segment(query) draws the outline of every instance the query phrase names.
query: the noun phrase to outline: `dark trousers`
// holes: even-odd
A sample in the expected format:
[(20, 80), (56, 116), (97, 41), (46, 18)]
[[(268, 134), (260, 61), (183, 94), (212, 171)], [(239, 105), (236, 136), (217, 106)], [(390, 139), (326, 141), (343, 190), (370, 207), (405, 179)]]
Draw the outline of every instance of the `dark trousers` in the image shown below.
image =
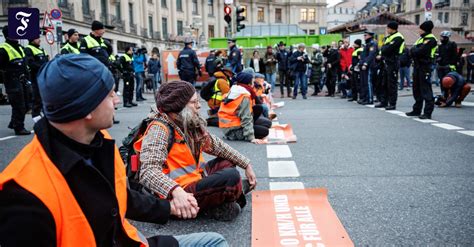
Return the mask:
[(134, 82), (134, 78), (133, 74), (125, 73), (124, 72), (123, 78), (124, 82), (123, 89), (123, 98), (124, 104), (129, 103), (131, 103), (133, 100)]
[(119, 89), (120, 76), (120, 72), (116, 71), (114, 72), (113, 73), (114, 80), (115, 82), (115, 86), (114, 90), (116, 93)]
[(32, 116), (33, 118), (40, 115), (40, 114), (42, 110), (42, 104), (41, 97), (39, 92), (38, 83), (36, 78), (36, 74), (32, 74), (32, 85), (31, 83), (32, 89)]
[(290, 82), (289, 75), (288, 71), (279, 71), (279, 75), (280, 87), (281, 94), (283, 97), (284, 93), (284, 87), (286, 86), (287, 90), (287, 94), (289, 98), (291, 94), (290, 93), (291, 91), (290, 86)]
[(326, 86), (328, 90), (328, 94), (330, 95), (334, 95), (335, 93), (335, 89), (338, 71), (337, 68), (330, 68), (332, 69), (328, 69), (327, 76)]
[(204, 210), (216, 207), (226, 202), (236, 202), (242, 195), (242, 186), (240, 174), (233, 163), (227, 160), (220, 158), (216, 158), (211, 160), (205, 164), (203, 178), (200, 180), (189, 185), (185, 189), (185, 191), (193, 194), (196, 199), (201, 210)]
[(8, 99), (11, 105), (12, 109), (11, 121), (10, 122), (8, 126), (10, 128), (16, 130), (20, 130), (24, 128), (25, 114), (26, 116), (27, 108), (27, 98), (25, 94), (26, 92), (26, 88), (24, 85), (20, 85), (17, 89), (13, 91), (7, 92), (8, 96)]
[(398, 78), (399, 66), (396, 64), (391, 64), (387, 63), (383, 74), (383, 83), (384, 95), (383, 95), (381, 103), (385, 105), (397, 106), (396, 105), (398, 94)]
[(468, 64), (467, 67), (467, 71), (466, 82), (469, 83), (474, 83), (474, 66)]
[(269, 133), (269, 129), (270, 129), (272, 124), (271, 120), (263, 116), (263, 109), (262, 105), (254, 105), (253, 108), (254, 129), (254, 135), (256, 139), (261, 139), (266, 137)]
[(178, 72), (181, 80), (186, 81), (190, 83), (194, 86), (195, 85), (196, 75), (194, 72), (195, 71), (189, 71), (181, 70)]
[(385, 67), (384, 67), (380, 69), (374, 69), (374, 74), (371, 76), (372, 86), (374, 90), (374, 94), (379, 102), (383, 102), (385, 97), (385, 92), (384, 87), (385, 87), (384, 83), (385, 83), (384, 79), (385, 75)]
[(417, 67), (419, 68), (414, 68), (413, 79), (413, 96), (415, 100), (415, 104), (413, 106), (413, 111), (416, 113), (421, 113), (423, 106), (423, 101), (425, 103), (424, 114), (431, 116), (434, 108), (434, 101), (431, 82), (431, 68), (423, 68)]
[(360, 88), (360, 73), (358, 72), (353, 71), (351, 75), (351, 83), (352, 99), (356, 101), (358, 100), (358, 96)]
[(373, 103), (373, 92), (372, 87), (373, 87), (372, 83), (373, 75), (373, 70), (368, 68), (365, 70), (361, 70), (360, 74), (361, 78), (360, 99), (364, 102), (369, 103)]

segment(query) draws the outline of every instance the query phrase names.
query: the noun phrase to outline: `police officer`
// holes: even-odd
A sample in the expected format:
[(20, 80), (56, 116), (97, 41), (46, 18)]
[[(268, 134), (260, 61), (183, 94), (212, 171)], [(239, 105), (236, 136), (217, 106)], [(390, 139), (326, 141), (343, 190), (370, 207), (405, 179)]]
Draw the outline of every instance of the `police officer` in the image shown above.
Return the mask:
[(4, 26), (2, 32), (6, 40), (5, 43), (0, 44), (0, 73), (3, 79), (8, 99), (12, 107), (12, 113), (10, 122), (8, 127), (14, 130), (16, 135), (28, 135), (32, 133), (25, 129), (24, 126), (25, 115), (27, 111), (26, 99), (27, 81), (28, 71), (24, 51), (18, 40), (15, 40), (8, 38), (8, 26)]
[(189, 82), (194, 85), (196, 80), (197, 75), (196, 72), (201, 76), (199, 61), (195, 51), (191, 49), (193, 41), (189, 38), (186, 38), (184, 42), (185, 46), (178, 56), (177, 63), (177, 68), (179, 71), (179, 76), (181, 80)]
[(361, 83), (360, 80), (360, 70), (358, 66), (359, 60), (360, 62), (360, 57), (363, 50), (362, 46), (362, 42), (360, 39), (356, 39), (353, 44), (354, 50), (352, 54), (352, 62), (350, 67), (351, 75), (351, 85), (352, 97), (347, 101), (356, 101), (358, 100), (358, 96), (360, 92)]
[(61, 49), (61, 54), (78, 54), (80, 53), (79, 48), (79, 44), (78, 42), (79, 38), (79, 34), (77, 30), (73, 28), (72, 28), (67, 31), (68, 39), (66, 43)]
[(373, 39), (375, 33), (367, 31), (364, 34), (365, 46), (361, 54), (361, 58), (359, 62), (359, 67), (361, 70), (361, 84), (359, 104), (365, 105), (369, 104), (373, 104), (373, 82), (376, 72), (376, 64), (375, 60), (378, 53), (378, 47), (377, 43)]
[(30, 70), (30, 78), (32, 85), (33, 100), (32, 109), (32, 116), (34, 120), (40, 115), (42, 108), (41, 98), (39, 92), (37, 79), (37, 75), (42, 65), (49, 61), (49, 57), (47, 53), (40, 46), (41, 41), (39, 36), (34, 39), (31, 39), (29, 43), (24, 50), (27, 63)]
[(396, 105), (398, 93), (398, 83), (399, 61), (399, 57), (403, 52), (405, 44), (403, 35), (397, 31), (398, 29), (398, 23), (394, 21), (387, 23), (387, 33), (389, 34), (385, 39), (381, 48), (380, 53), (381, 58), (384, 62), (383, 85), (383, 96), (380, 103), (374, 107), (380, 108), (385, 107), (386, 110), (396, 110)]
[[(431, 73), (437, 46), (437, 41), (435, 37), (431, 32), (434, 26), (433, 21), (426, 21), (421, 24), (419, 32), (421, 37), (416, 42), (410, 51), (411, 57), (413, 57), (414, 64), (413, 83), (413, 96), (415, 100), (415, 103), (411, 112), (406, 113), (407, 116), (419, 116), (420, 119), (431, 119), (432, 114), (434, 107), (434, 101), (431, 83)], [(423, 106), (423, 102), (425, 102), (424, 113), (420, 116)]]
[(210, 50), (210, 54), (209, 55), (206, 59), (205, 64), (205, 69), (207, 73), (211, 76), (216, 72), (216, 66), (214, 62), (216, 59), (215, 52), (214, 48), (213, 50)]
[[(437, 65), (437, 75), (440, 81), (451, 71), (456, 71), (456, 66), (458, 62), (457, 51), (457, 45), (454, 41), (450, 41), (451, 31), (444, 31), (440, 33), (441, 39), (441, 43), (438, 48), (438, 55), (436, 59)], [(445, 91), (441, 83), (441, 91)]]
[(228, 54), (227, 67), (230, 67), (235, 74), (236, 74), (242, 71), (242, 64), (241, 59), (242, 61), (242, 56), (240, 50), (237, 48), (236, 43), (236, 39), (230, 38), (232, 39), (228, 39)]
[(133, 102), (134, 79), (134, 69), (132, 64), (133, 60), (133, 49), (131, 46), (127, 46), (125, 50), (125, 54), (121, 57), (120, 58), (120, 64), (119, 69), (120, 71), (123, 75), (124, 86), (123, 87), (123, 101), (124, 107), (128, 107), (137, 106), (137, 104)]

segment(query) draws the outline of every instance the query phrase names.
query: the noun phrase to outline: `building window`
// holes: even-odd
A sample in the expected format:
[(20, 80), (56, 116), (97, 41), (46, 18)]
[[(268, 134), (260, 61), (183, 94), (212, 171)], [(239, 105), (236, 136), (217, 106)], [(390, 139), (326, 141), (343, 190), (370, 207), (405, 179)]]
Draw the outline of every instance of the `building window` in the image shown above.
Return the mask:
[(101, 11), (102, 11), (101, 15), (107, 19), (108, 12), (107, 5), (108, 4), (107, 0), (102, 0), (100, 1), (101, 7)]
[(315, 22), (315, 9), (308, 9), (308, 22)]
[(282, 9), (280, 8), (276, 8), (275, 11), (275, 22), (278, 23), (282, 23)]
[(131, 3), (129, 3), (129, 14), (130, 24), (134, 24), (134, 20), (133, 9), (133, 4)]
[(212, 38), (215, 37), (214, 29), (214, 25), (209, 25), (208, 28), (208, 38)]
[(153, 37), (154, 28), (153, 25), (153, 16), (151, 15), (149, 15), (148, 20), (149, 36), (149, 37)]
[(345, 14), (349, 14), (349, 11), (346, 7), (345, 12)]
[(418, 14), (419, 15), (415, 15), (415, 22), (418, 26), (420, 23), (420, 15)]
[(183, 11), (182, 4), (182, 0), (176, 0), (176, 7), (177, 11), (181, 11), (182, 12)]
[(306, 34), (308, 34), (308, 30), (304, 29), (303, 28), (303, 32)]
[(258, 12), (257, 21), (260, 22), (264, 22), (264, 8), (262, 7), (258, 7), (258, 11), (257, 14)]
[(90, 15), (90, 4), (89, 0), (82, 0), (82, 8), (83, 14), (88, 15)]
[(177, 23), (177, 34), (178, 36), (182, 36), (183, 34), (183, 21), (178, 20)]
[(469, 4), (471, 2), (468, 0), (463, 0), (464, 5), (465, 4)]
[(443, 12), (439, 12), (438, 14), (438, 18), (437, 18), (441, 23), (443, 20)]
[(445, 12), (444, 19), (444, 23), (448, 23), (449, 21), (449, 12)]
[(339, 13), (342, 14), (342, 7), (339, 8)]
[(163, 37), (164, 39), (168, 39), (168, 27), (167, 18), (162, 18), (162, 29)]
[(167, 0), (161, 0), (161, 7), (166, 8), (167, 8)]
[(467, 26), (468, 22), (468, 13), (461, 13), (461, 24), (459, 25), (466, 26)]
[(308, 11), (307, 9), (301, 9), (300, 12), (300, 21), (303, 22), (307, 22), (308, 20), (308, 15), (307, 17)]
[(315, 31), (316, 30), (313, 29), (309, 30), (309, 35), (315, 35)]
[(194, 15), (198, 15), (198, 0), (192, 0), (192, 12)]
[(212, 0), (208, 0), (208, 15), (210, 16), (214, 16), (214, 6), (213, 2), (215, 1)]
[(116, 9), (115, 10), (117, 19), (120, 21), (122, 19), (121, 14), (121, 9), (120, 2), (117, 2), (115, 6)]

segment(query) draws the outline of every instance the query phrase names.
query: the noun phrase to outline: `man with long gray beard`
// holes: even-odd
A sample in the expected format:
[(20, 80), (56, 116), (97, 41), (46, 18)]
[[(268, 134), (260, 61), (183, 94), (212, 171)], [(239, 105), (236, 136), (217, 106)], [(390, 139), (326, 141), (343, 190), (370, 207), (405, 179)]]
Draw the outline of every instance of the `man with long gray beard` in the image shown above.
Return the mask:
[[(157, 196), (170, 199), (171, 205), (175, 206), (178, 212), (178, 217), (185, 219), (195, 218), (199, 211), (217, 220), (228, 221), (236, 218), (246, 203), (245, 194), (254, 189), (257, 183), (255, 174), (249, 159), (242, 155), (218, 138), (206, 130), (206, 122), (199, 114), (200, 105), (198, 96), (192, 84), (184, 81), (174, 81), (162, 85), (156, 95), (156, 104), (148, 118), (153, 119), (144, 135), (144, 139), (134, 146), (141, 147), (139, 151), (140, 156), (139, 181), (147, 189)], [(203, 152), (218, 157), (206, 163), (203, 158)], [(236, 166), (244, 169), (247, 180), (242, 180)], [(172, 141), (171, 149), (167, 144)]]

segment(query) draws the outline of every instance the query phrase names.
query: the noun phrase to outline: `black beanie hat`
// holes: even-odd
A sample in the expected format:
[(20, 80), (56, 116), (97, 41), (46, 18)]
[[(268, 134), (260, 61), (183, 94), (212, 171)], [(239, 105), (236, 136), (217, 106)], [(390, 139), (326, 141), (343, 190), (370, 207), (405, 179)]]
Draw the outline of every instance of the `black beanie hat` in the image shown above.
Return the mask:
[(102, 23), (98, 21), (94, 20), (92, 23), (91, 28), (93, 31), (103, 29), (105, 28), (103, 24), (104, 23)]
[(158, 109), (166, 113), (171, 112), (179, 113), (184, 109), (190, 100), (196, 92), (194, 87), (191, 83), (184, 81), (173, 81), (166, 83), (162, 84), (156, 94), (156, 105)]
[(69, 38), (75, 34), (75, 33), (79, 33), (78, 32), (76, 29), (72, 28), (67, 31), (68, 38)]
[(245, 72), (240, 72), (240, 73), (236, 75), (235, 79), (238, 83), (247, 84), (245, 85), (250, 85), (252, 83), (254, 76), (252, 74)]
[(361, 39), (357, 39), (353, 42), (356, 44), (360, 46), (362, 46), (362, 42)]
[(2, 31), (3, 34), (5, 38), (8, 38), (8, 25), (4, 25), (6, 26), (3, 26)]
[(420, 30), (421, 29), (427, 33), (431, 33), (431, 32), (434, 27), (434, 25), (432, 21), (427, 21), (423, 22), (420, 26)]
[(394, 30), (398, 30), (398, 23), (394, 21), (392, 21), (388, 23), (387, 26), (389, 28), (390, 28)]

